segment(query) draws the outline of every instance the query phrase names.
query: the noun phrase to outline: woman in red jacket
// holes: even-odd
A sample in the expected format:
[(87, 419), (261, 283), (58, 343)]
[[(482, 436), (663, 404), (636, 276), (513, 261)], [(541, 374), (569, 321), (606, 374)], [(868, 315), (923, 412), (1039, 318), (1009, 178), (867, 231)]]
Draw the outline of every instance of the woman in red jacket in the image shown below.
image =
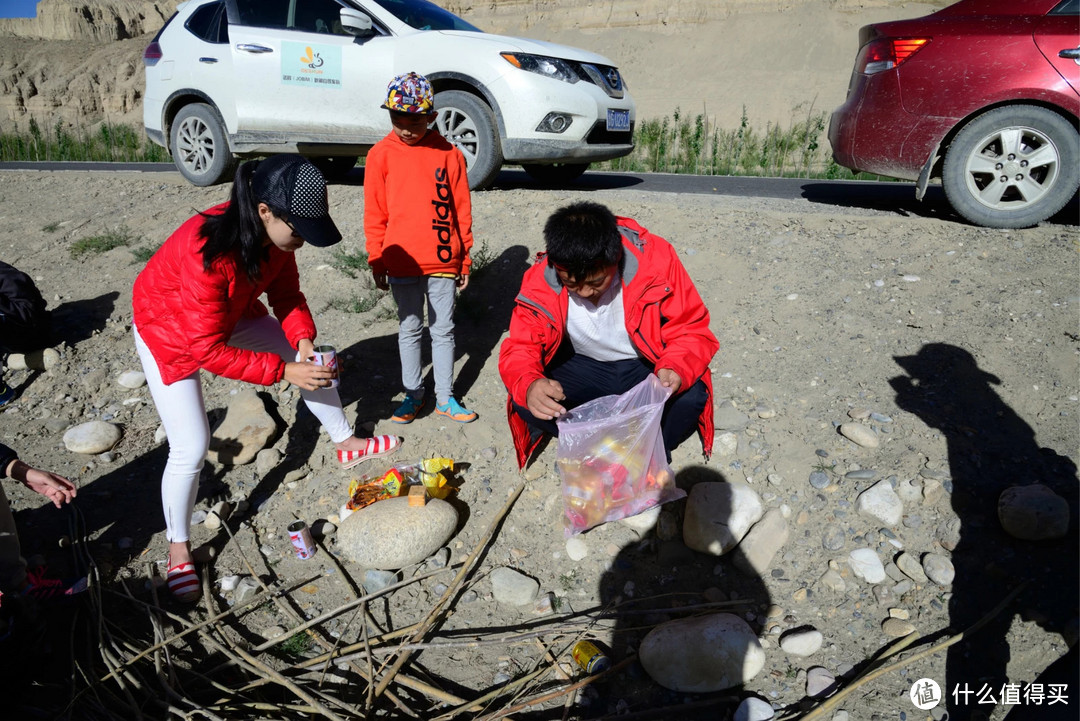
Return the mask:
[[(169, 547), (167, 579), (170, 592), (179, 600), (196, 600), (201, 590), (191, 559), (189, 535), (199, 473), (209, 446), (210, 431), (202, 395), (200, 370), (260, 385), (272, 385), (283, 379), (297, 386), (306, 404), (328, 432), (343, 468), (395, 451), (401, 443), (396, 436), (357, 438), (346, 420), (336, 388), (332, 387), (337, 370), (311, 363), (316, 329), (300, 286), (294, 252), (306, 242), (321, 248), (335, 244), (342, 238), (329, 214), (325, 181), (314, 165), (299, 156), (279, 155), (239, 166), (229, 201), (190, 218), (158, 250), (135, 281), (133, 297), (134, 337), (150, 390), (169, 441), (169, 455), (162, 479), (162, 496)], [(259, 299), (265, 292), (273, 318)]]

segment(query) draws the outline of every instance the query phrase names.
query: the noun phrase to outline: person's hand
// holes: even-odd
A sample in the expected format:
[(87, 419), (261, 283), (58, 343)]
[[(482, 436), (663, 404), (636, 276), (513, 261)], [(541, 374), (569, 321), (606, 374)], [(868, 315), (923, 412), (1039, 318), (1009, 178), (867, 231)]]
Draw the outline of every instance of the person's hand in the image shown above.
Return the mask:
[(68, 503), (77, 495), (77, 489), (69, 480), (57, 474), (37, 469), (17, 460), (13, 462), (9, 470), (10, 477), (21, 482), (30, 489), (46, 497), (59, 509), (64, 503)]
[(314, 390), (329, 387), (335, 374), (333, 369), (310, 362), (287, 362), (285, 368), (284, 379), (290, 383), (304, 390)]
[(467, 287), (469, 283), (469, 277), (468, 273), (463, 275), (458, 275), (456, 281), (458, 291), (464, 291)]
[(675, 371), (666, 368), (662, 368), (655, 371), (657, 376), (663, 386), (671, 389), (673, 395), (677, 394), (681, 386), (681, 378)]
[(527, 391), (527, 408), (537, 419), (552, 420), (567, 412), (560, 402), (566, 399), (560, 382), (546, 378), (541, 378), (531, 383)]
[(297, 346), (299, 353), (299, 358), (306, 361), (311, 361), (313, 357), (314, 345), (313, 340), (305, 338), (299, 341)]
[(387, 276), (386, 272), (380, 273), (373, 271), (372, 276), (375, 284), (377, 288), (384, 291), (389, 290), (389, 284), (387, 280)]

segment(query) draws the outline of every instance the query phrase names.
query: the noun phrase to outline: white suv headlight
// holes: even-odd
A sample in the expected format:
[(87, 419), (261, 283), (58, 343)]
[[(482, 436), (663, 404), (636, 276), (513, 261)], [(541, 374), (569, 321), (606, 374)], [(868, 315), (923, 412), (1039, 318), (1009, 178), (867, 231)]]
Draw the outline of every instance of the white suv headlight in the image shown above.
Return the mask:
[(573, 84), (582, 79), (569, 62), (559, 58), (523, 53), (502, 52), (501, 56), (517, 68)]

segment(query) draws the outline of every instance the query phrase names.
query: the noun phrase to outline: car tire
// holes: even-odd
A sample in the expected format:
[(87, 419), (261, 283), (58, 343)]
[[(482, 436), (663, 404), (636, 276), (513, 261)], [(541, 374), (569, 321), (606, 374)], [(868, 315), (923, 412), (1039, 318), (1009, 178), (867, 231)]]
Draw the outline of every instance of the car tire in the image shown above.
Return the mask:
[(450, 90), (435, 94), (436, 126), (441, 135), (460, 150), (465, 158), (470, 189), (477, 190), (488, 187), (494, 180), (501, 167), (503, 159), (500, 141), (492, 111), (486, 103), (477, 97), (464, 91)]
[(942, 175), (942, 182), (947, 199), (957, 213), (975, 225), (999, 228), (1022, 228), (1034, 225), (1052, 216), (1064, 207), (1080, 187), (1080, 135), (1071, 123), (1053, 111), (1037, 106), (1019, 105), (998, 108), (972, 119), (955, 137), (946, 153)]
[(215, 109), (208, 104), (195, 103), (184, 106), (177, 114), (172, 123), (170, 134), (170, 150), (176, 167), (188, 181), (197, 186), (208, 186), (232, 180), (236, 161), (229, 148), (224, 123)]
[(347, 178), (349, 174), (356, 165), (359, 156), (331, 156), (327, 157), (316, 157), (309, 160), (320, 170), (327, 181), (334, 182), (339, 182)]
[(589, 167), (590, 163), (558, 163), (556, 164), (522, 164), (523, 168), (527, 174), (539, 183), (545, 185), (562, 185), (572, 182), (582, 175)]

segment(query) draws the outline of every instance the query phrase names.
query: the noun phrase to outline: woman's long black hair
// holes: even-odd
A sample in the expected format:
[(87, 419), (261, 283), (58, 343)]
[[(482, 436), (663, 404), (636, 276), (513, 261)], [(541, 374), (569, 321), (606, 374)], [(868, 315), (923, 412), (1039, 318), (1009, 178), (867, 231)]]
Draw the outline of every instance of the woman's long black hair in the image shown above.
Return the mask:
[(251, 282), (256, 282), (260, 276), (260, 268), (264, 255), (265, 228), (258, 212), (259, 199), (254, 196), (250, 186), (251, 180), (259, 161), (249, 161), (240, 165), (235, 174), (229, 202), (224, 212), (219, 214), (200, 213), (204, 219), (200, 232), (205, 241), (201, 249), (205, 271), (209, 271), (214, 261), (219, 257), (235, 253)]

